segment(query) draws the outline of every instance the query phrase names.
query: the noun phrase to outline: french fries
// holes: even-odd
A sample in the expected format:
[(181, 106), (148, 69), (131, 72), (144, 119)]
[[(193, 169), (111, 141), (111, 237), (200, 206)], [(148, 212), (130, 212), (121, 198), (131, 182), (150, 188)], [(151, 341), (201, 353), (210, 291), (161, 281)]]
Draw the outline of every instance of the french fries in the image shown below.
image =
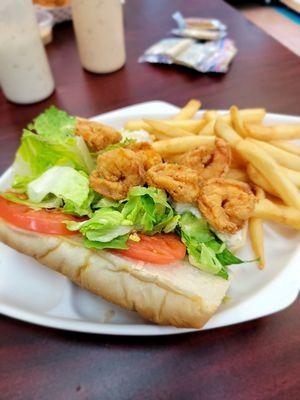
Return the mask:
[(202, 145), (214, 147), (215, 143), (215, 137), (211, 136), (204, 136), (197, 135), (193, 136), (189, 136), (185, 137), (168, 139), (159, 141), (153, 143), (153, 148), (157, 151), (163, 156), (167, 156), (175, 154), (179, 154), (193, 149), (197, 147)]
[(300, 156), (300, 146), (290, 143), (286, 141), (271, 141), (270, 144), (279, 148), (281, 148), (281, 149), (296, 155)]
[(236, 106), (232, 106), (230, 109), (230, 114), (231, 120), (233, 127), (238, 134), (243, 137), (246, 137), (247, 135), (243, 120), (237, 107)]
[(284, 150), (278, 148), (268, 143), (254, 139), (247, 139), (250, 141), (255, 144), (260, 148), (264, 149), (269, 155), (281, 165), (288, 168), (298, 171), (300, 171), (300, 157), (294, 154), (292, 154)]
[[(267, 111), (263, 108), (253, 108), (249, 109), (240, 109), (239, 111), (240, 117), (241, 117), (243, 121), (250, 123), (257, 123), (262, 121), (265, 116), (266, 112)], [(221, 116), (224, 120), (224, 122), (230, 123), (231, 121), (231, 115), (229, 114), (226, 114)]]
[(215, 135), (214, 128), (215, 124), (215, 120), (209, 120), (204, 127), (199, 131), (199, 135), (204, 136), (213, 136)]
[(179, 137), (190, 136), (194, 134), (181, 128), (172, 126), (164, 122), (157, 120), (153, 120), (145, 119), (144, 122), (148, 124), (152, 129), (151, 133), (155, 134), (158, 133), (161, 135), (165, 135), (168, 137)]
[(221, 115), (215, 110), (209, 110), (205, 111), (203, 115), (203, 119), (204, 119), (209, 122), (210, 121), (214, 121)]
[(253, 165), (249, 163), (247, 166), (247, 173), (251, 181), (258, 186), (264, 189), (264, 191), (265, 191), (274, 196), (278, 196), (278, 194), (276, 190), (269, 182)]
[(296, 171), (283, 167), (281, 167), (282, 170), (291, 181), (299, 188), (300, 188), (300, 172)]
[(294, 183), (289, 180), (273, 158), (257, 145), (248, 139), (246, 139), (237, 143), (236, 148), (242, 155), (246, 159), (257, 168), (262, 175), (266, 178), (273, 187), (275, 187), (282, 200), (288, 205), (297, 209), (300, 210), (300, 194)]
[(300, 124), (287, 124), (267, 125), (263, 125), (255, 123), (245, 123), (245, 127), (247, 132), (247, 135), (260, 140), (268, 141), (294, 139), (300, 139)]
[[(196, 134), (206, 125), (207, 121), (203, 119), (199, 120), (172, 120), (169, 119), (165, 120), (155, 120), (157, 121), (165, 123), (171, 126), (176, 128), (180, 128), (190, 132)], [(149, 132), (153, 132), (153, 128), (143, 120), (141, 119), (132, 119), (134, 120), (129, 120), (125, 123), (124, 128), (131, 131), (136, 130), (144, 130)]]
[(254, 217), (263, 219), (282, 224), (295, 229), (300, 230), (300, 214), (299, 210), (295, 209), (295, 208), (277, 204), (267, 199), (264, 199), (257, 202), (254, 213)]
[[(240, 109), (239, 112), (240, 118), (244, 121), (250, 123), (258, 123), (262, 121), (267, 111), (263, 108), (253, 108), (251, 109)], [(223, 121), (230, 125), (232, 122), (232, 118), (230, 113), (226, 114), (221, 114), (215, 110), (209, 110), (205, 112), (204, 111), (203, 117), (207, 120), (218, 119), (216, 118), (220, 117), (224, 120)]]
[(200, 108), (201, 106), (201, 102), (197, 100), (193, 99), (192, 99), (175, 115), (174, 119), (177, 120), (184, 120), (193, 118), (194, 116)]
[(215, 124), (215, 131), (216, 135), (220, 137), (229, 143), (232, 147), (236, 147), (237, 144), (242, 140), (240, 136), (238, 135), (234, 129), (233, 129), (225, 122), (220, 118), (218, 118)]
[[(249, 221), (249, 233), (252, 246), (254, 253), (259, 260), (258, 263), (260, 269), (263, 269), (265, 266), (264, 243), (264, 239), (263, 224), (262, 219), (256, 217), (252, 217)], [(265, 193), (260, 187), (256, 187), (255, 189), (257, 200), (261, 200), (265, 198)]]

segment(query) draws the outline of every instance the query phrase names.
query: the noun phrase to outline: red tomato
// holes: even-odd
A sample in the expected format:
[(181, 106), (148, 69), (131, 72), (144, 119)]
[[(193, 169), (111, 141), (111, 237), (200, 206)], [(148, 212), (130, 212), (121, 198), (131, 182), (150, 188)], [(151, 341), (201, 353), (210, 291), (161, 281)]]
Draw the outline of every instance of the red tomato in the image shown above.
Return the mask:
[(176, 235), (172, 234), (158, 234), (154, 236), (150, 236), (139, 234), (140, 239), (139, 243), (129, 239), (127, 242), (128, 249), (124, 250), (117, 249), (112, 251), (116, 254), (139, 260), (156, 264), (169, 264), (175, 262), (184, 258), (186, 253), (186, 247)]
[(34, 210), (24, 205), (15, 203), (7, 200), (0, 195), (0, 218), (13, 225), (20, 228), (31, 231), (48, 234), (63, 235), (73, 235), (79, 233), (69, 231), (63, 221), (68, 220), (77, 221), (81, 221), (82, 219), (67, 215), (55, 210)]

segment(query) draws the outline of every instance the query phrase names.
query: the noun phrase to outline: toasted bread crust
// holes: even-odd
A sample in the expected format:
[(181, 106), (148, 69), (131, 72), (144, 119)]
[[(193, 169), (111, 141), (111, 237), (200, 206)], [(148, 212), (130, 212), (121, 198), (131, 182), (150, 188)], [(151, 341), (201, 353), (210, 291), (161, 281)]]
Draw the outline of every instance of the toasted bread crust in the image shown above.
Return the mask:
[(205, 277), (205, 284), (201, 287), (214, 292), (213, 300), (205, 297), (199, 287), (199, 295), (191, 294), (189, 290), (178, 290), (159, 277), (159, 273), (152, 274), (147, 271), (147, 274), (131, 265), (129, 261), (112, 255), (109, 252), (87, 249), (78, 241), (60, 236), (40, 234), (19, 229), (0, 220), (0, 240), (9, 246), (22, 253), (35, 258), (41, 263), (66, 276), (79, 286), (92, 292), (107, 300), (127, 309), (137, 311), (143, 318), (162, 325), (173, 325), (178, 327), (201, 328), (218, 308), (230, 283), (214, 276)]

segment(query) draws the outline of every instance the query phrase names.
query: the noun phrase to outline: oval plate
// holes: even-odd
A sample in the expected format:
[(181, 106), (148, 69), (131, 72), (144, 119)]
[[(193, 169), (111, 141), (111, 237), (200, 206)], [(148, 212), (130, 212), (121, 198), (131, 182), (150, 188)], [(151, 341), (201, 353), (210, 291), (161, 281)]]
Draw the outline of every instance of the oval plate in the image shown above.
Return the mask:
[[(136, 313), (121, 309), (90, 293), (75, 286), (66, 278), (40, 264), (32, 258), (18, 253), (0, 242), (0, 312), (5, 315), (32, 323), (53, 328), (82, 332), (117, 335), (134, 335), (141, 336), (177, 334), (193, 331), (195, 329), (182, 329), (166, 326), (162, 327), (144, 321)], [(300, 233), (277, 225), (265, 224), (265, 244), (267, 268), (259, 272), (255, 263), (233, 266), (234, 278), (228, 294), (228, 301), (223, 304), (202, 330), (210, 329), (235, 324), (271, 314), (287, 307), (296, 299), (300, 286), (300, 270), (298, 266), (300, 259)], [(131, 106), (92, 118), (120, 129), (126, 120), (137, 118), (150, 118), (163, 119), (175, 114), (178, 108), (163, 102), (155, 101)], [(266, 122), (300, 122), (300, 118), (269, 113), (265, 118)], [(10, 168), (0, 179), (0, 191), (9, 187), (12, 173)], [(248, 243), (238, 255), (244, 259), (254, 258)]]

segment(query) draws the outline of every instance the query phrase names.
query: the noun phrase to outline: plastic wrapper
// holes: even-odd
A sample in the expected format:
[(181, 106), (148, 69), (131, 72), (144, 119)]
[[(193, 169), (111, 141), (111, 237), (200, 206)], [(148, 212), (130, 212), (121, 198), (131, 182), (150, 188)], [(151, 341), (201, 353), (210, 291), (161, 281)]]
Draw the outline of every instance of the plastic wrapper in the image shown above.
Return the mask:
[(170, 39), (164, 39), (152, 46), (139, 58), (139, 62), (144, 62), (170, 64), (179, 64), (193, 69), (203, 73), (209, 72), (224, 73), (228, 71), (229, 65), (237, 51), (233, 41), (227, 38), (216, 41), (207, 42), (203, 44), (190, 39), (168, 38)]
[(172, 29), (171, 33), (177, 36), (199, 40), (209, 41), (213, 40), (217, 40), (222, 38), (226, 36), (226, 35), (225, 31), (204, 30), (200, 29), (187, 28), (185, 29)]
[(190, 39), (168, 38), (160, 41), (155, 44), (149, 48), (145, 51), (144, 55), (139, 58), (139, 62), (161, 63), (166, 64), (174, 64), (174, 58), (183, 52), (191, 46), (195, 42)]
[(172, 16), (174, 20), (175, 20), (177, 24), (179, 29), (185, 29), (189, 28), (192, 29), (209, 30), (224, 31), (228, 28), (222, 22), (216, 19), (194, 18), (184, 18), (182, 14), (181, 13), (177, 11)]

